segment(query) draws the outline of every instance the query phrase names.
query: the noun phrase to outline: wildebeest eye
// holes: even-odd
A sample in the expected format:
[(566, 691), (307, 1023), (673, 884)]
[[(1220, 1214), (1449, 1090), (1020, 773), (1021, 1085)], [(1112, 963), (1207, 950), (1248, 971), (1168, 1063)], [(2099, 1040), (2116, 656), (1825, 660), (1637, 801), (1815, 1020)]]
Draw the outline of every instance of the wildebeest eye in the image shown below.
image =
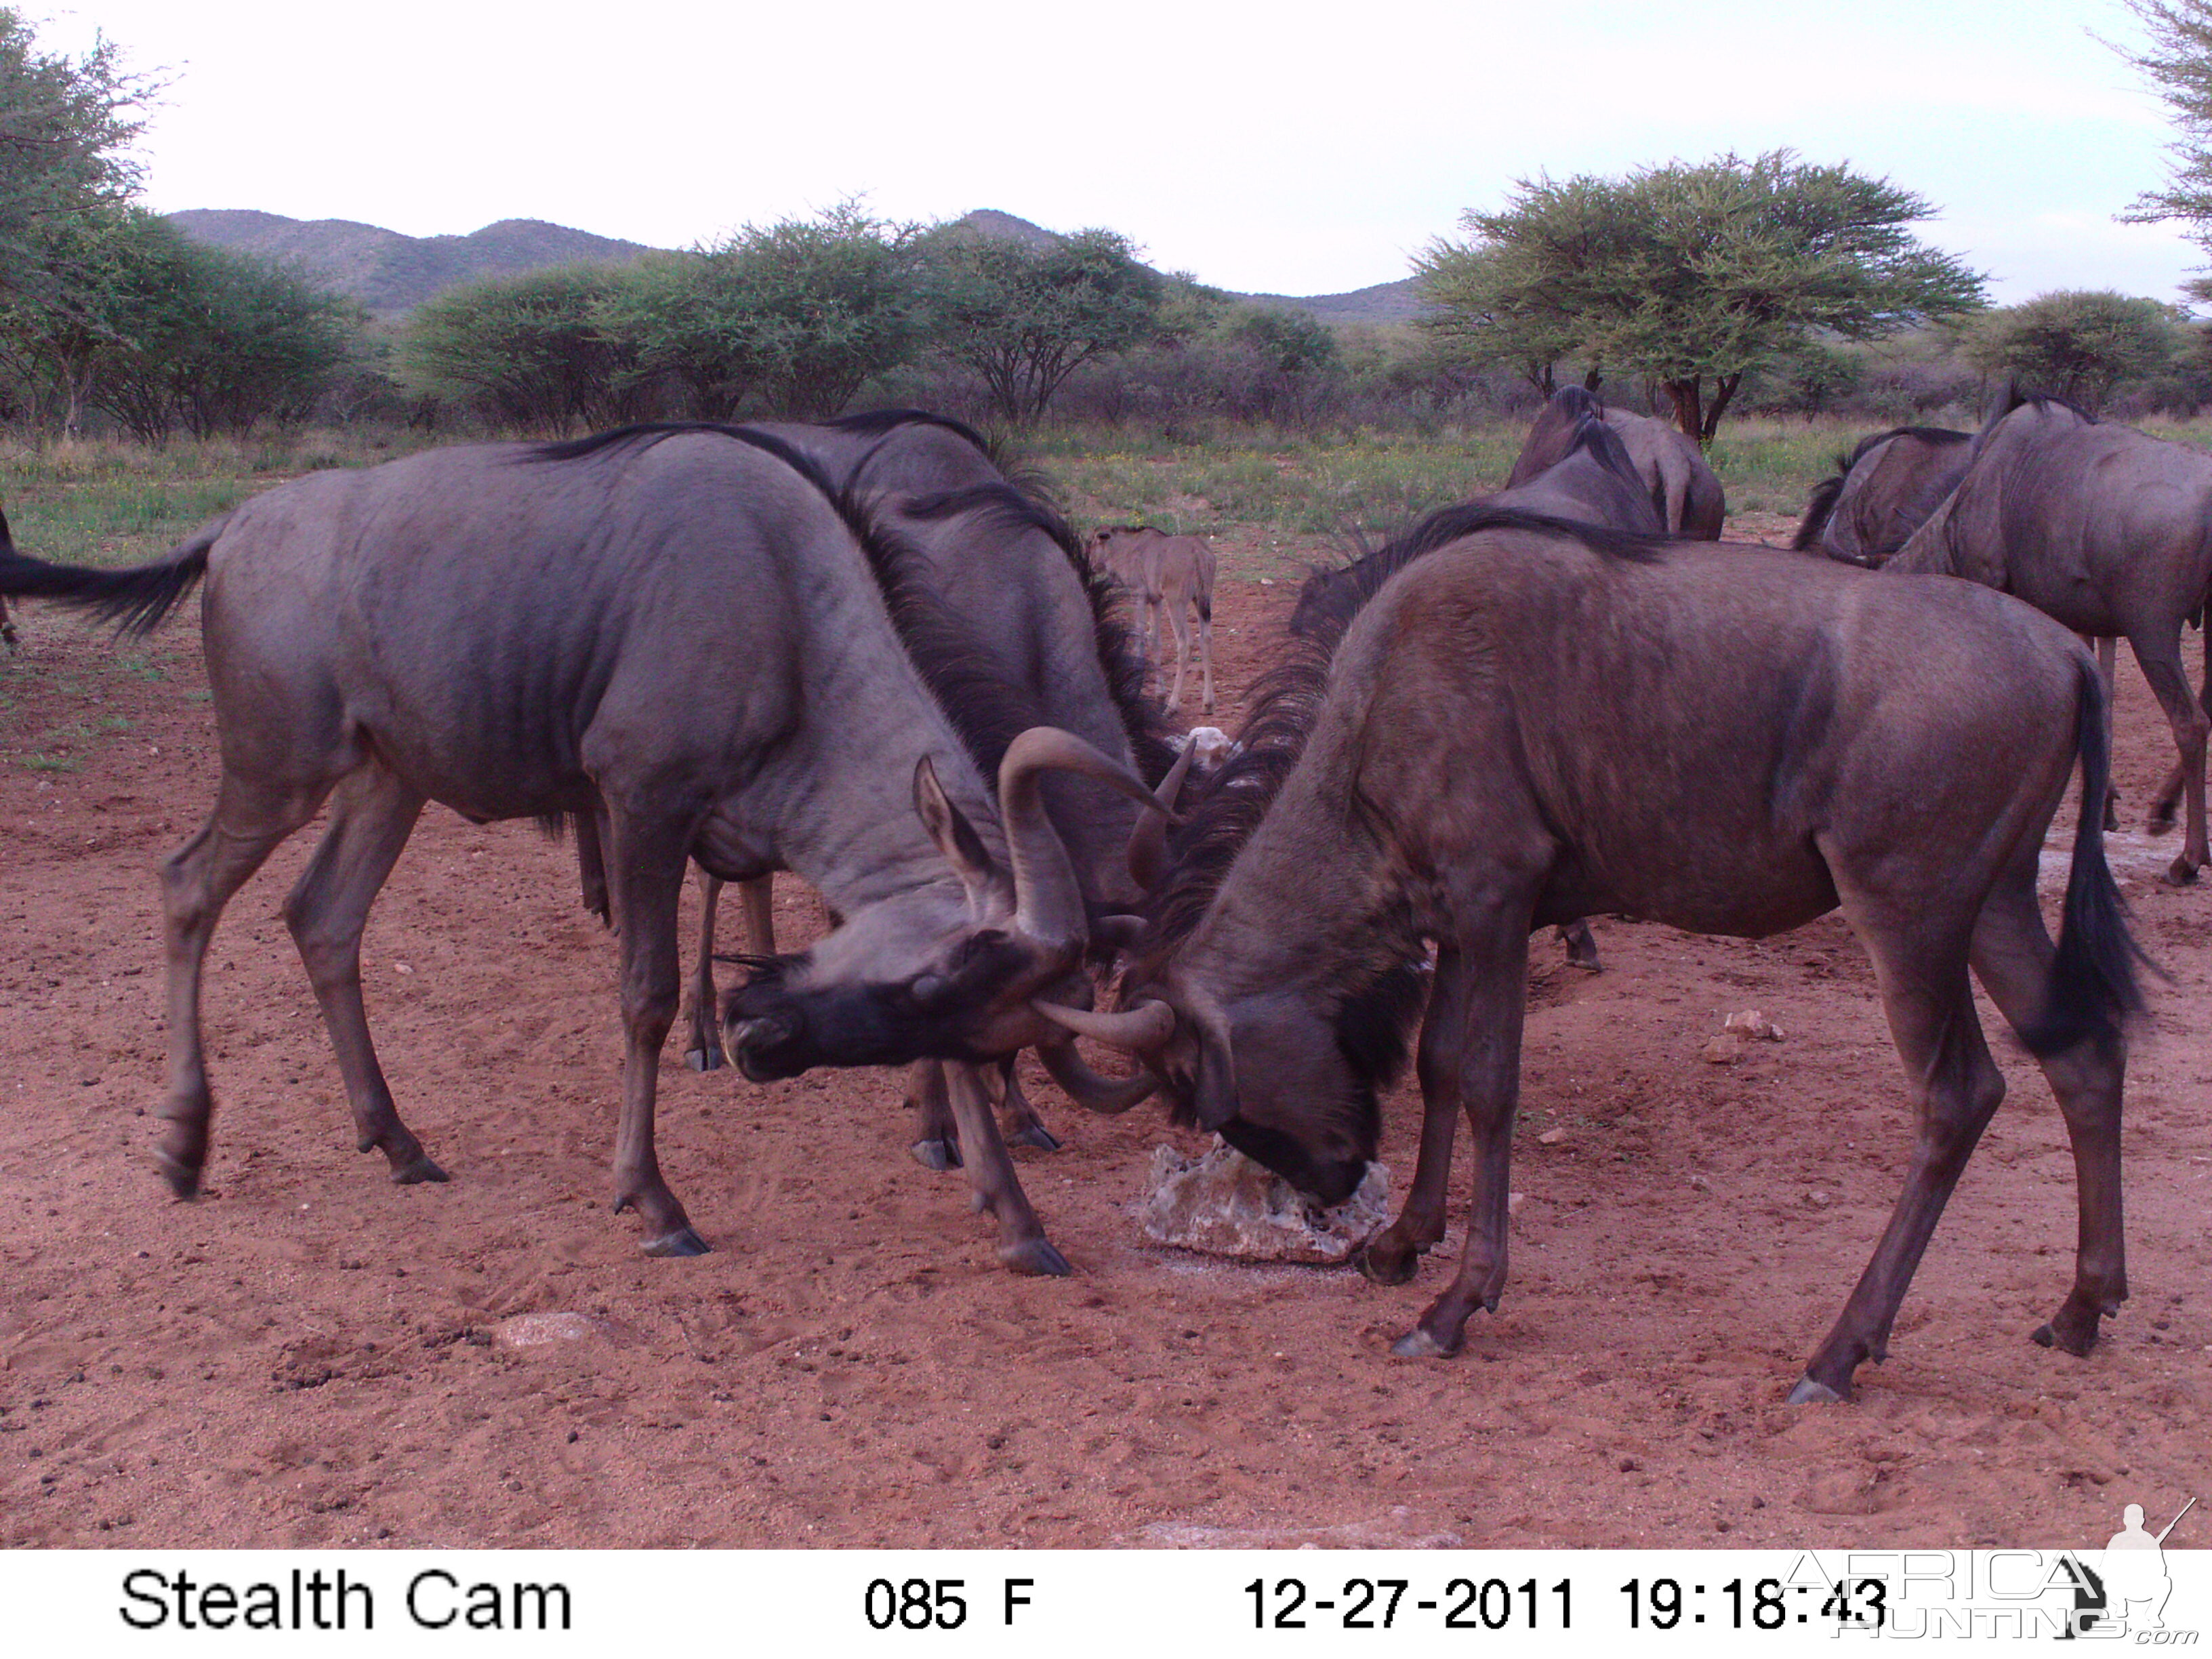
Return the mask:
[(942, 976), (933, 973), (925, 973), (915, 979), (909, 987), (909, 994), (917, 1004), (926, 1006), (940, 1000), (949, 988), (949, 982)]

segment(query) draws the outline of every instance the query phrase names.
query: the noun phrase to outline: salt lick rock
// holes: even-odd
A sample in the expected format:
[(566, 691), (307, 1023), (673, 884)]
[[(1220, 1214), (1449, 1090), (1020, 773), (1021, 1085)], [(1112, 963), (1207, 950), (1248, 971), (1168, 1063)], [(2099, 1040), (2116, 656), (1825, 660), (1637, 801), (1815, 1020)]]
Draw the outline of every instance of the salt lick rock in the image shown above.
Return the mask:
[(1390, 1218), (1389, 1170), (1381, 1163), (1370, 1163), (1360, 1185), (1344, 1203), (1328, 1207), (1218, 1139), (1203, 1156), (1191, 1160), (1164, 1144), (1153, 1150), (1150, 1181), (1137, 1218), (1147, 1240), (1205, 1254), (1252, 1260), (1333, 1264), (1343, 1261), (1355, 1247)]

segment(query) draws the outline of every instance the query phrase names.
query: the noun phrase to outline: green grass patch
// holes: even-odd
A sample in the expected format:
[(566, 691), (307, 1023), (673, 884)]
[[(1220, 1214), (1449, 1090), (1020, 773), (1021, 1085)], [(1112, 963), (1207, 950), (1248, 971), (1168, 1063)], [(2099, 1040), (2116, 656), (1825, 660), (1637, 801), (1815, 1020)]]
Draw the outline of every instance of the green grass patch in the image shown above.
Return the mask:
[(53, 773), (76, 773), (81, 769), (81, 762), (72, 757), (33, 752), (24, 757), (21, 763), (27, 769), (36, 771)]

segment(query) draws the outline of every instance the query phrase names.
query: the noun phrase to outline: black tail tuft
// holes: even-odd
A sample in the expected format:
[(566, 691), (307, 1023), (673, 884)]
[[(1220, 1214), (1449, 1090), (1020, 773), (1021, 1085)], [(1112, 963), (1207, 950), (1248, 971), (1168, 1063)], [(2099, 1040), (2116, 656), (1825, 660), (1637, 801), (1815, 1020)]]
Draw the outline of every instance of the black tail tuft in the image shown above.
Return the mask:
[(2021, 1036), (2032, 1052), (2041, 1057), (2061, 1054), (2086, 1040), (2112, 1038), (2142, 1006), (2133, 969), (2142, 954), (2128, 931), (2123, 902), (2105, 858), (2101, 828), (2109, 775), (2103, 689), (2094, 663), (2083, 659), (2077, 680), (2077, 750), (2082, 777), (2081, 805), (2058, 939), (2043, 1016)]
[(137, 638), (155, 629), (204, 577), (210, 549), (228, 521), (228, 514), (206, 525), (157, 563), (115, 571), (52, 564), (21, 555), (7, 537), (4, 520), (0, 520), (0, 595), (46, 598), (116, 623), (118, 634)]
[(1843, 490), (1849, 463), (1845, 460), (1837, 473), (1819, 482), (1813, 489), (1806, 514), (1791, 543), (1792, 550), (1809, 551), (1816, 549)]

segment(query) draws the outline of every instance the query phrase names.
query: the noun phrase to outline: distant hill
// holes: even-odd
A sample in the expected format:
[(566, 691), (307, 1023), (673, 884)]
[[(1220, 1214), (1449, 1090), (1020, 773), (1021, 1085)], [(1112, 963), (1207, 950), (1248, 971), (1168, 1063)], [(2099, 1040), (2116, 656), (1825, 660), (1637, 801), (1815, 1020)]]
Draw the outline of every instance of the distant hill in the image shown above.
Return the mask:
[[(411, 237), (375, 226), (343, 220), (302, 221), (253, 210), (196, 210), (167, 216), (185, 234), (203, 243), (286, 260), (385, 317), (402, 313), (447, 289), (482, 279), (579, 263), (624, 264), (653, 250), (636, 243), (597, 235), (537, 220), (504, 220), (464, 236)], [(1411, 277), (1341, 294), (1307, 296), (1231, 293), (1231, 298), (1263, 305), (1304, 309), (1326, 323), (1387, 323), (1410, 320), (1420, 313)], [(956, 222), (976, 234), (1040, 248), (1061, 240), (1060, 234), (1002, 210), (976, 210)]]
[[(1413, 277), (1407, 277), (1345, 293), (1310, 296), (1228, 292), (1230, 298), (1264, 306), (1305, 310), (1327, 324), (1410, 322), (1422, 313)], [(1015, 216), (994, 210), (979, 210), (965, 216), (957, 222), (979, 234), (1017, 241), (1031, 247), (1045, 247), (1061, 239), (1060, 234)]]
[(410, 237), (387, 229), (344, 220), (300, 221), (259, 211), (201, 210), (173, 213), (167, 217), (188, 236), (207, 244), (286, 260), (360, 301), (373, 313), (392, 315), (404, 312), (451, 287), (489, 277), (508, 276), (569, 264), (623, 264), (653, 250), (640, 244), (599, 236), (537, 220), (504, 220), (464, 236)]

